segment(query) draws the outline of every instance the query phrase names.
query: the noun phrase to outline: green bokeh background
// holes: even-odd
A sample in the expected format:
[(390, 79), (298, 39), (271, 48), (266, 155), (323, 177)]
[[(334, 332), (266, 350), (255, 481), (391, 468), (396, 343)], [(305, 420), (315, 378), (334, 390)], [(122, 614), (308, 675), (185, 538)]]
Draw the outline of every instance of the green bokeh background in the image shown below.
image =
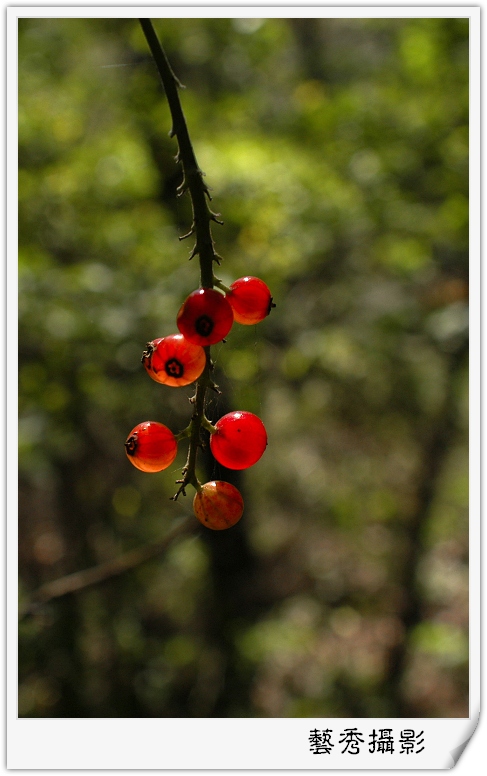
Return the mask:
[[(225, 225), (213, 228), (224, 283), (249, 273), (265, 279), (278, 306), (258, 327), (234, 326), (226, 343), (212, 347), (222, 397), (212, 397), (209, 412), (214, 419), (234, 408), (256, 412), (266, 424), (270, 443), (259, 464), (239, 475), (228, 473), (206, 455), (201, 457), (201, 479), (228, 478), (240, 487), (247, 507), (239, 526), (220, 534), (201, 528), (135, 570), (49, 603), (21, 619), (19, 635), (19, 716), (45, 717), (468, 717), (468, 385), (467, 381), (468, 263), (468, 21), (464, 19), (158, 19), (154, 24), (175, 71), (187, 88), (180, 94), (197, 157)], [(187, 451), (183, 443), (173, 468), (147, 476), (129, 465), (122, 445), (129, 431), (142, 420), (159, 420), (178, 433), (189, 421), (191, 388), (174, 389), (152, 383), (139, 363), (146, 341), (174, 332), (177, 309), (199, 280), (197, 261), (187, 261), (192, 241), (178, 241), (191, 224), (190, 202), (174, 195), (181, 180), (167, 102), (136, 19), (31, 18), (19, 20), (20, 544), (21, 607), (26, 607), (39, 585), (157, 540), (191, 512), (192, 495), (170, 502)]]

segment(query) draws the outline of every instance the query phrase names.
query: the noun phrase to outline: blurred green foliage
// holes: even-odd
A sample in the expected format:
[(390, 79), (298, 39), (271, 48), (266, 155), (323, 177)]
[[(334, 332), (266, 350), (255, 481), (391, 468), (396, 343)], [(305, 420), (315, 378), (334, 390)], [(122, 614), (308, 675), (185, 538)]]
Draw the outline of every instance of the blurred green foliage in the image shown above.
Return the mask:
[[(468, 716), (468, 472), (467, 463), (468, 183), (468, 20), (451, 18), (374, 19), (160, 19), (154, 23), (176, 73), (187, 88), (180, 93), (196, 153), (226, 226), (213, 229), (224, 283), (246, 274), (261, 276), (271, 288), (278, 307), (257, 327), (234, 326), (227, 343), (212, 348), (223, 396), (211, 400), (213, 417), (234, 408), (257, 412), (266, 424), (270, 444), (260, 463), (237, 479), (247, 505), (243, 520), (223, 536), (200, 529), (195, 536), (174, 543), (164, 555), (124, 575), (45, 605), (19, 623), (19, 715), (55, 717), (190, 716)], [(188, 424), (190, 391), (152, 384), (139, 363), (145, 341), (174, 332), (177, 309), (199, 280), (196, 261), (186, 261), (191, 245), (178, 240), (192, 222), (189, 201), (174, 194), (181, 179), (166, 101), (137, 20), (132, 19), (23, 18), (19, 21), (20, 559), (22, 606), (41, 583), (102, 562), (159, 537), (191, 509), (191, 497), (169, 502), (186, 455), (183, 444), (171, 471), (147, 476), (129, 466), (122, 445), (130, 429), (145, 419), (160, 420), (177, 432)], [(201, 476), (214, 479), (228, 474), (205, 456)]]

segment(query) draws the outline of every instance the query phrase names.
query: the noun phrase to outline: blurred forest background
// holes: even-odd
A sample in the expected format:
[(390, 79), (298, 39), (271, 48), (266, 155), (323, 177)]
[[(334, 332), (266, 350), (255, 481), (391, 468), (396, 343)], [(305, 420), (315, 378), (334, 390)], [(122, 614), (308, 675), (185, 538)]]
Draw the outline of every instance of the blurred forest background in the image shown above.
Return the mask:
[(189, 423), (191, 388), (171, 389), (150, 381), (139, 361), (146, 342), (176, 331), (175, 316), (182, 301), (199, 283), (198, 264), (187, 260), (193, 241), (178, 241), (192, 223), (189, 199), (175, 197), (181, 179), (167, 102), (137, 19), (25, 18), (19, 21), (20, 431), (20, 545), (19, 716), (44, 717), (468, 717), (468, 342), (468, 19), (159, 19), (153, 22), (176, 73), (187, 88), (180, 93), (196, 154), (225, 225), (212, 228), (217, 250), (225, 259), (218, 274), (226, 284), (247, 273), (264, 278), (278, 306), (256, 327), (234, 326), (226, 343), (212, 347), (222, 396), (211, 398), (213, 419), (234, 408), (256, 412), (266, 424), (270, 443), (260, 463), (242, 474), (228, 473), (206, 455), (200, 477), (229, 479), (242, 490), (246, 507), (240, 524), (226, 532), (211, 532), (197, 524), (156, 557), (123, 574), (28, 610), (38, 586), (159, 540), (192, 513), (192, 491), (175, 503), (170, 500), (187, 452), (182, 442), (174, 467), (156, 475), (142, 474), (127, 462), (123, 444), (129, 431), (142, 420), (160, 420), (177, 433)]

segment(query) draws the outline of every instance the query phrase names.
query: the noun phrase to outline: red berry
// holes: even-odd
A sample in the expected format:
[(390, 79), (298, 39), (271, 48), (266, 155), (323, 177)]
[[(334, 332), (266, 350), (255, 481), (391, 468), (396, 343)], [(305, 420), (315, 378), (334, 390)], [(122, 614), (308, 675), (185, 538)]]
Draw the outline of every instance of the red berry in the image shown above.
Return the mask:
[(205, 526), (214, 530), (223, 530), (236, 524), (241, 518), (244, 507), (243, 499), (238, 489), (229, 483), (222, 481), (212, 481), (204, 484), (194, 497), (193, 506), (194, 512), (199, 521)]
[(199, 378), (206, 366), (206, 354), (202, 347), (187, 341), (182, 334), (173, 334), (148, 343), (142, 357), (142, 362), (148, 373), (156, 382), (175, 387), (186, 386)]
[(177, 317), (177, 325), (180, 331), (188, 341), (197, 345), (206, 346), (214, 344), (222, 340), (229, 332), (233, 323), (233, 315), (231, 306), (223, 294), (209, 288), (199, 288), (190, 294), (179, 310)]
[(148, 421), (139, 424), (130, 433), (125, 443), (126, 452), (129, 459), (134, 466), (144, 472), (158, 472), (171, 465), (177, 455), (177, 442), (172, 432), (163, 424), (152, 421)]
[(247, 276), (236, 280), (230, 287), (230, 291), (226, 295), (226, 297), (232, 307), (235, 321), (241, 324), (248, 325), (256, 324), (264, 319), (269, 313), (273, 306), (272, 297), (269, 288), (261, 279), (251, 276)]
[(215, 426), (216, 431), (210, 436), (210, 448), (216, 460), (226, 468), (238, 470), (247, 468), (255, 464), (260, 458), (264, 452), (267, 444), (267, 436), (265, 426), (257, 416), (249, 412), (243, 411), (235, 411), (227, 414), (218, 420)]

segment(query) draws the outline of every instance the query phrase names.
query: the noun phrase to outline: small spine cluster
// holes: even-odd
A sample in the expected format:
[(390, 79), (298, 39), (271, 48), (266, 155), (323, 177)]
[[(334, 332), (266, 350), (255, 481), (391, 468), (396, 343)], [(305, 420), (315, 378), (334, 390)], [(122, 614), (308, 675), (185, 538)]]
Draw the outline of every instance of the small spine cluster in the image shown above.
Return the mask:
[(241, 470), (254, 465), (264, 453), (267, 443), (267, 434), (263, 422), (253, 413), (245, 411), (234, 411), (223, 416), (213, 426), (204, 413), (204, 398), (206, 387), (218, 391), (210, 376), (213, 366), (210, 354), (210, 346), (225, 339), (235, 321), (245, 325), (252, 325), (263, 320), (274, 306), (268, 286), (258, 278), (247, 276), (237, 280), (228, 288), (217, 278), (213, 277), (215, 288), (198, 288), (190, 294), (181, 307), (177, 316), (178, 333), (148, 342), (141, 361), (153, 381), (173, 387), (186, 386), (197, 381), (196, 395), (190, 399), (195, 408), (190, 425), (176, 436), (164, 425), (155, 421), (146, 421), (136, 426), (130, 433), (125, 443), (127, 457), (135, 467), (144, 472), (157, 472), (168, 468), (175, 460), (179, 441), (189, 437), (190, 447), (179, 490), (172, 498), (176, 499), (189, 483), (197, 489), (193, 504), (195, 515), (203, 525), (216, 530), (222, 530), (236, 524), (242, 515), (244, 506), (242, 496), (234, 486), (225, 481), (214, 481), (201, 484), (195, 475), (196, 449), (202, 445), (200, 433), (203, 428), (210, 432), (210, 448), (215, 459), (228, 469)]

